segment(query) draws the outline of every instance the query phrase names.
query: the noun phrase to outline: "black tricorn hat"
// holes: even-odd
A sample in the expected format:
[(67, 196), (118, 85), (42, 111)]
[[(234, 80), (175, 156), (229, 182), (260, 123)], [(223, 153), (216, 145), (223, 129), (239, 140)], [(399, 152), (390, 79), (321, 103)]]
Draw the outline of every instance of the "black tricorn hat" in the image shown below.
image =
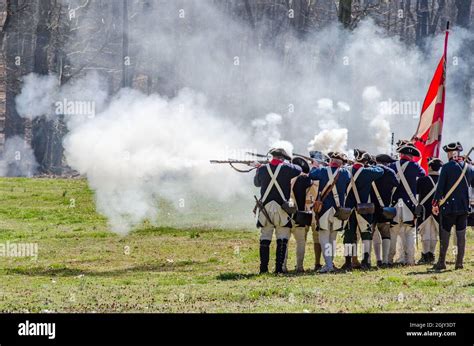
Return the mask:
[(369, 154), (370, 157), (368, 163), (370, 165), (376, 165), (377, 161), (376, 163), (376, 157), (373, 155), (371, 155)]
[(309, 165), (306, 159), (305, 159), (301, 157), (295, 157), (292, 159), (292, 163), (301, 167), (304, 174), (305, 173), (309, 173), (310, 169)]
[(402, 144), (397, 148), (397, 152), (401, 154), (410, 155), (416, 157), (420, 157), (421, 155), (421, 153), (417, 147), (412, 143), (407, 141)]
[(275, 157), (282, 157), (288, 160), (291, 160), (291, 156), (282, 148), (272, 148), (271, 150), (270, 148), (269, 154)]
[(371, 155), (367, 152), (363, 150), (359, 149), (354, 149), (354, 155), (355, 161), (362, 162), (369, 162), (371, 158)]
[(328, 155), (331, 159), (335, 159), (340, 160), (344, 162), (348, 161), (347, 160), (347, 155), (341, 152), (329, 152)]
[(397, 149), (398, 148), (412, 142), (408, 141), (410, 140), (401, 139), (399, 140), (398, 140), (396, 144), (397, 145)]
[(435, 171), (439, 171), (441, 168), (443, 164), (443, 161), (438, 158), (432, 157), (430, 157), (426, 160), (428, 160), (428, 164), (431, 169)]
[(395, 162), (396, 160), (394, 158), (387, 154), (380, 154), (376, 156), (375, 159), (377, 163), (385, 164)]
[(442, 147), (445, 152), (458, 151), (463, 151), (463, 148), (460, 142), (452, 142), (454, 143), (450, 143)]

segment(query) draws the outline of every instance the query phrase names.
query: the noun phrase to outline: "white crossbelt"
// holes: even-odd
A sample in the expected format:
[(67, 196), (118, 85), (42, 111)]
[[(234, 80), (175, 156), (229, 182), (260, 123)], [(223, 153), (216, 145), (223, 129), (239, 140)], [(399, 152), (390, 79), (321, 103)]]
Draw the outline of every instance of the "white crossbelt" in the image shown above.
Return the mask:
[(361, 203), (360, 198), (356, 185), (356, 181), (362, 171), (363, 168), (359, 168), (359, 169), (356, 173), (351, 179), (351, 183), (350, 183), (346, 192), (346, 196), (348, 196), (351, 189), (353, 189), (355, 198), (357, 203), (359, 204)]
[(428, 177), (430, 180), (433, 186), (432, 190), (421, 200), (420, 204), (425, 204), (431, 196), (435, 193), (437, 186), (432, 177), (428, 175)]
[[(339, 169), (338, 167), (334, 173), (333, 174), (331, 167), (327, 167), (327, 171), (329, 179), (328, 184), (325, 186), (330, 186), (334, 181), (336, 175), (338, 174)], [(340, 206), (339, 196), (338, 194), (336, 184), (333, 185), (332, 191), (336, 206), (338, 209)]]
[(265, 192), (261, 200), (264, 202), (268, 196), (273, 186), (275, 186), (283, 200), (287, 200), (277, 180), (277, 178), (281, 169), (282, 165), (278, 165), (274, 173), (271, 170), (270, 165), (266, 165), (267, 170), (271, 180), (268, 186), (267, 187)]
[[(461, 170), (461, 174), (458, 178), (457, 180), (451, 188), (447, 193), (443, 199), (441, 200), (439, 204), (440, 206), (444, 204), (451, 195), (456, 189), (465, 176), (468, 167), (468, 163), (464, 163), (464, 168), (460, 168), (462, 167), (459, 165), (458, 166)], [(469, 185), (466, 178), (466, 180), (465, 181), (469, 190)]]
[(401, 166), (400, 161), (396, 161), (397, 173), (398, 178), (399, 176), (399, 181), (401, 181), (404, 188), (410, 199), (415, 206), (419, 204), (415, 197), (408, 183), (404, 174), (405, 170), (409, 163), (409, 161), (405, 162), (403, 166)]
[(375, 183), (376, 182), (372, 182), (372, 187), (379, 203), (382, 208), (386, 208), (385, 207), (382, 197), (381, 199), (381, 196)]

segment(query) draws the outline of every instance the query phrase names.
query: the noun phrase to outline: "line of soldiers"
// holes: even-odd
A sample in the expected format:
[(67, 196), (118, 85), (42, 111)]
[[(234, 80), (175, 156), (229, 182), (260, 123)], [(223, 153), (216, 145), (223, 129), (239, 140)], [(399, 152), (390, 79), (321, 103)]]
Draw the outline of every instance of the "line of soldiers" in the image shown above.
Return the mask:
[[(354, 268), (371, 269), (371, 253), (373, 247), (378, 267), (386, 267), (398, 264), (414, 266), (417, 229), (421, 237), (422, 255), (419, 264), (435, 263), (435, 250), (439, 236), (440, 248), (438, 260), (433, 269), (441, 270), (446, 268), (446, 259), (451, 229), (455, 226), (457, 244), (456, 269), (463, 268), (466, 233), (470, 208), (469, 190), (474, 184), (474, 169), (466, 157), (461, 156), (462, 147), (459, 142), (443, 146), (449, 160), (445, 165), (439, 158), (430, 158), (428, 162), (429, 170), (428, 175), (417, 161), (421, 155), (415, 145), (408, 141), (399, 141), (397, 145), (398, 161), (385, 154), (372, 156), (364, 150), (354, 149), (354, 161), (350, 162), (344, 153), (336, 152), (328, 153), (328, 160), (316, 160), (317, 151), (310, 153), (311, 161), (301, 157), (291, 158), (283, 148), (270, 149), (271, 161), (258, 167), (254, 180), (255, 186), (260, 187), (261, 196), (257, 216), (257, 226), (260, 230), (260, 272), (265, 273), (269, 271), (270, 247), (274, 232), (277, 240), (275, 273), (287, 273), (288, 241), (292, 233), (296, 241), (296, 272), (302, 272), (308, 231), (312, 233), (315, 257), (315, 270), (323, 274), (340, 270), (349, 271)], [(334, 264), (337, 235), (342, 231), (345, 262), (338, 270)], [(358, 247), (362, 245), (362, 261), (358, 259)], [(320, 264), (323, 257), (324, 265)]]

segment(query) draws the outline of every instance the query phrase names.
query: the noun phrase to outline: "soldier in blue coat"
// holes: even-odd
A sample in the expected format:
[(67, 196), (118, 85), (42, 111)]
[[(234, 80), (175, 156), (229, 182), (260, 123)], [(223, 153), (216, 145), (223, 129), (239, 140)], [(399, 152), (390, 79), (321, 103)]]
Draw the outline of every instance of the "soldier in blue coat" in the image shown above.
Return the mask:
[(428, 158), (428, 176), (420, 177), (417, 182), (417, 192), (419, 204), (422, 208), (423, 212), (422, 215), (417, 216), (417, 228), (421, 238), (422, 244), (422, 254), (418, 264), (422, 264), (433, 263), (435, 259), (434, 253), (436, 248), (439, 231), (439, 217), (432, 214), (432, 202), (437, 185), (440, 170), (443, 163), (439, 158)]
[(348, 188), (345, 206), (352, 209), (352, 212), (349, 221), (346, 225), (344, 235), (344, 254), (346, 259), (344, 266), (340, 269), (352, 270), (352, 257), (357, 255), (357, 234), (359, 233), (362, 240), (363, 258), (362, 269), (370, 269), (370, 255), (371, 249), (372, 231), (371, 227), (373, 215), (365, 213), (361, 208), (363, 203), (369, 203), (372, 182), (382, 177), (384, 173), (383, 168), (376, 166), (366, 167), (365, 165), (370, 161), (371, 157), (367, 152), (358, 149), (354, 149), (355, 162), (352, 167), (352, 175), (351, 182)]
[(319, 193), (322, 194), (325, 190), (329, 188), (333, 181), (337, 178), (335, 185), (323, 201), (323, 205), (318, 217), (319, 237), (319, 241), (325, 261), (325, 265), (320, 269), (320, 273), (326, 273), (335, 271), (333, 260), (336, 250), (335, 246), (338, 231), (342, 230), (343, 222), (335, 216), (336, 212), (339, 207), (344, 206), (346, 191), (350, 181), (350, 173), (343, 165), (346, 159), (346, 155), (338, 152), (331, 152), (329, 165), (326, 167), (313, 168), (309, 175), (310, 179), (319, 181)]
[[(304, 174), (293, 179), (292, 188), (292, 196), (294, 197), (296, 206), (299, 211), (306, 211), (306, 200), (311, 188), (315, 189), (315, 188), (311, 179), (308, 175), (310, 170), (310, 165), (303, 157), (293, 157), (292, 163), (301, 167)], [(307, 234), (309, 230), (309, 227), (305, 225), (300, 225), (294, 214), (293, 217), (294, 218), (291, 231), (296, 241), (296, 272), (304, 272), (304, 260)], [(287, 271), (286, 266), (286, 256), (284, 266), (284, 271)], [(317, 197), (314, 191), (314, 199)]]
[(416, 198), (416, 186), (418, 178), (425, 176), (425, 171), (415, 160), (421, 156), (420, 152), (413, 143), (406, 141), (399, 141), (397, 151), (400, 156), (399, 160), (389, 165), (396, 173), (399, 181), (399, 185), (395, 190), (392, 197), (392, 205), (396, 207), (397, 213), (392, 225), (390, 232), (391, 243), (389, 257), (389, 264), (393, 264), (397, 246), (398, 236), (401, 240), (401, 252), (399, 255), (399, 263), (403, 264), (414, 265), (415, 261), (416, 232), (415, 225), (415, 209), (418, 202)]
[(383, 213), (383, 208), (390, 207), (392, 194), (394, 188), (398, 187), (399, 184), (395, 172), (387, 166), (395, 161), (390, 155), (384, 154), (380, 154), (375, 157), (376, 162), (384, 171), (383, 176), (372, 183), (371, 198), (375, 205), (375, 211), (373, 221), (373, 245), (378, 267), (383, 267), (388, 265), (388, 258), (390, 247), (390, 225), (391, 219), (386, 218)]
[(459, 154), (463, 149), (461, 143), (450, 143), (442, 148), (447, 153), (449, 161), (442, 166), (438, 183), (433, 202), (432, 212), (436, 215), (440, 215), (440, 252), (438, 262), (432, 269), (439, 270), (446, 269), (446, 255), (449, 245), (450, 230), (454, 226), (456, 230), (457, 242), (457, 252), (455, 269), (462, 269), (465, 249), (465, 243), (468, 213), (470, 209), (469, 192), (470, 186), (474, 186), (474, 168)]
[(273, 156), (270, 163), (260, 166), (257, 170), (254, 180), (255, 186), (260, 187), (261, 197), (260, 199), (264, 206), (267, 216), (260, 210), (257, 219), (257, 227), (261, 229), (260, 244), (260, 273), (264, 273), (268, 272), (269, 255), (269, 250), (274, 231), (277, 239), (276, 258), (276, 273), (283, 273), (283, 264), (286, 256), (288, 240), (290, 236), (291, 223), (290, 216), (281, 208), (282, 204), (290, 199), (291, 180), (301, 174), (302, 169), (298, 166), (284, 161), (292, 159), (285, 150), (280, 148), (270, 149), (269, 154)]

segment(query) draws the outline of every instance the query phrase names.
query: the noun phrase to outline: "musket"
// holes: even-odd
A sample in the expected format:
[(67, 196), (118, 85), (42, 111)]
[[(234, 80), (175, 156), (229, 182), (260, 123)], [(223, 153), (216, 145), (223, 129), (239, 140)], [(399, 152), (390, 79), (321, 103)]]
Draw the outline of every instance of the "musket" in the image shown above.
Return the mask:
[[(227, 160), (210, 160), (211, 165), (212, 164), (229, 164), (232, 168), (238, 172), (243, 173), (247, 173), (258, 168), (259, 165), (265, 164), (269, 162), (268, 160), (241, 160), (229, 159)], [(236, 164), (241, 164), (246, 165), (251, 167), (250, 169), (246, 170), (240, 169), (234, 166)]]
[(308, 156), (303, 155), (295, 153), (293, 153), (293, 156), (301, 157), (302, 158), (312, 162), (316, 161), (319, 162), (319, 161)]
[(263, 214), (269, 223), (274, 226), (274, 225), (267, 211), (264, 206), (262, 201), (260, 200), (254, 195), (255, 201), (256, 201), (256, 205), (253, 212), (256, 214), (256, 209), (258, 208)]
[[(293, 157), (294, 156), (300, 157), (307, 160), (311, 162), (314, 162), (326, 164), (328, 163), (324, 160), (321, 160), (304, 155), (295, 153), (293, 153)], [(320, 153), (325, 156), (327, 155)]]
[(268, 158), (268, 155), (261, 154), (257, 153), (250, 152), (246, 152), (245, 154), (257, 157), (264, 158)]
[(471, 160), (470, 155), (474, 150), (474, 146), (473, 148), (472, 146), (468, 153), (464, 156), (467, 162), (472, 162), (472, 158)]

